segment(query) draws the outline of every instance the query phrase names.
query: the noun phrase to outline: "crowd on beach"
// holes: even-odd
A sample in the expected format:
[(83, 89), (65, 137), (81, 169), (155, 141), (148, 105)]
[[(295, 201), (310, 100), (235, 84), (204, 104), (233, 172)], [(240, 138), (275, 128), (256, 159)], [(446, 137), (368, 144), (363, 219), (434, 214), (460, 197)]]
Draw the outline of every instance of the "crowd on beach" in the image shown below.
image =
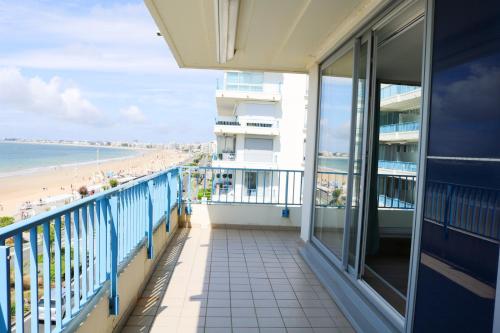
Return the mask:
[(86, 165), (53, 168), (33, 174), (4, 178), (0, 178), (0, 187), (5, 188), (5, 192), (0, 193), (0, 216), (13, 216), (16, 220), (25, 219), (40, 213), (82, 198), (81, 188), (85, 188), (85, 195), (91, 195), (110, 187), (110, 179), (122, 183), (165, 169), (171, 166), (182, 162), (189, 158), (189, 154), (174, 150), (162, 150), (160, 151), (146, 152), (141, 155), (118, 161), (112, 161), (102, 162), (97, 165)]

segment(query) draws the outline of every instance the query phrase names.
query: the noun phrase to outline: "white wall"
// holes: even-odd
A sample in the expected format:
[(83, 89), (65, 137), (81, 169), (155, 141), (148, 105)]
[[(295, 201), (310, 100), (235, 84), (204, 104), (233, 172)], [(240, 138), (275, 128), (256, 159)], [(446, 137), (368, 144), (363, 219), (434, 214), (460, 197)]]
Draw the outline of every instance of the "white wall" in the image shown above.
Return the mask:
[(281, 107), (283, 115), (280, 121), (280, 133), (279, 140), (280, 152), (279, 152), (277, 161), (279, 169), (303, 169), (304, 146), (303, 142), (305, 137), (304, 130), (304, 115), (306, 112), (306, 106), (307, 102), (306, 95), (308, 80), (308, 76), (301, 74), (283, 74), (284, 78), (282, 88), (282, 96)]
[(300, 225), (301, 207), (289, 207), (290, 213), (289, 219), (281, 217), (283, 206), (271, 205), (247, 204), (232, 204), (228, 205), (220, 204), (192, 204), (192, 213), (188, 220), (192, 226), (197, 226), (207, 228), (216, 225), (236, 225), (250, 228), (255, 227), (266, 227), (289, 228), (299, 229)]

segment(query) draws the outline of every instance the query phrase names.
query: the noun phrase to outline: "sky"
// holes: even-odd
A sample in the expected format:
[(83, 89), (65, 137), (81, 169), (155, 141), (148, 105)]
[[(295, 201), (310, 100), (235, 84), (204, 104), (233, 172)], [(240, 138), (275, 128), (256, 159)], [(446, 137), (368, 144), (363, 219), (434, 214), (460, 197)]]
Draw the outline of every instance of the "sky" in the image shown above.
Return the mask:
[(215, 96), (216, 80), (222, 78), (223, 73), (218, 71), (179, 69), (165, 41), (155, 34), (158, 30), (142, 0), (119, 1), (115, 0), (38, 0), (0, 1), (0, 139), (7, 137), (34, 139), (99, 140), (165, 143), (172, 142), (187, 143), (213, 140), (213, 128), (215, 113)]

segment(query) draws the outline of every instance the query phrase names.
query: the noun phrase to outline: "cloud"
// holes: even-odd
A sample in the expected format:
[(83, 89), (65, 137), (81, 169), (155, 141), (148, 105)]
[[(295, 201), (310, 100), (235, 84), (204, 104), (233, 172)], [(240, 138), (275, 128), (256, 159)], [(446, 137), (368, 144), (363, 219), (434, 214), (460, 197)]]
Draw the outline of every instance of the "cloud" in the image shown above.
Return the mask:
[[(166, 72), (179, 69), (162, 38), (155, 35), (157, 29), (144, 4), (113, 4), (104, 6), (94, 6), (90, 8), (74, 8), (57, 3), (53, 5), (44, 5), (36, 2), (28, 4), (7, 3), (0, 3), (0, 22), (2, 26), (0, 33), (0, 40), (15, 40), (18, 47), (1, 49), (0, 66), (46, 69), (85, 70), (130, 73), (151, 73)], [(1, 16), (1, 13), (16, 13), (16, 20), (8, 16)], [(40, 39), (50, 41), (50, 43), (40, 43)]]
[(137, 106), (133, 105), (126, 108), (120, 110), (120, 114), (127, 120), (130, 122), (135, 123), (144, 123), (146, 119), (145, 115), (144, 114)]
[(14, 68), (0, 68), (0, 107), (5, 108), (10, 108), (16, 111), (23, 112), (29, 112), (51, 116), (70, 121), (87, 123), (88, 124), (101, 124), (104, 119), (102, 112), (88, 100), (83, 97), (81, 91), (76, 87), (65, 87), (62, 80), (56, 76), (47, 81), (45, 81), (39, 77), (24, 77), (19, 70)]

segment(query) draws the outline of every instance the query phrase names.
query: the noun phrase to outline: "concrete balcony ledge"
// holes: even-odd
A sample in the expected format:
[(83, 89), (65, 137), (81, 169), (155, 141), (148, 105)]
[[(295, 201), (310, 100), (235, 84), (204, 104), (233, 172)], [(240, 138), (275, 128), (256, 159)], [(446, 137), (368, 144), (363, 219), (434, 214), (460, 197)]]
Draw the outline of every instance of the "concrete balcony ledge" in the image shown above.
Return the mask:
[(280, 132), (279, 128), (275, 126), (271, 127), (261, 127), (241, 125), (222, 125), (216, 124), (214, 127), (214, 134), (242, 134), (263, 135), (278, 136)]
[(277, 91), (247, 91), (225, 90), (216, 90), (216, 99), (223, 99), (237, 101), (260, 101), (277, 102), (281, 100), (281, 94)]

